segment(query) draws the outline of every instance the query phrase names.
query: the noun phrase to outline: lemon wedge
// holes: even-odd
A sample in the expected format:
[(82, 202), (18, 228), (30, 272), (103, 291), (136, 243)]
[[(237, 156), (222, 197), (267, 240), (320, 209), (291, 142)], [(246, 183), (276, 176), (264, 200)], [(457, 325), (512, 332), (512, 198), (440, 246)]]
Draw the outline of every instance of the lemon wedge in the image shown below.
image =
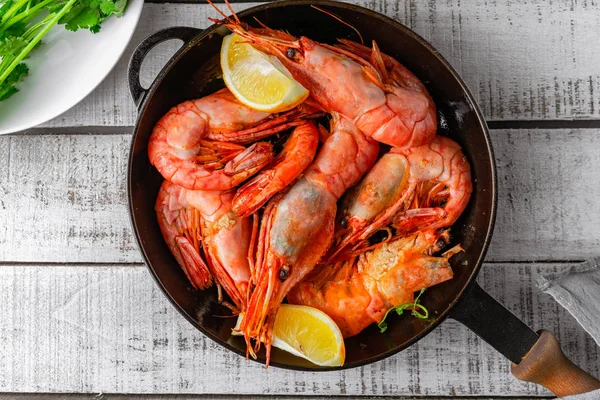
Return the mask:
[(223, 38), (221, 53), (221, 65), (225, 84), (240, 102), (254, 109), (267, 112), (279, 112), (288, 110), (295, 107), (306, 99), (309, 94), (308, 90), (294, 80), (288, 70), (276, 58), (260, 52), (234, 33)]
[[(276, 317), (273, 332), (273, 346), (305, 359), (319, 366), (343, 366), (345, 359), (345, 347), (342, 334), (335, 322), (326, 314), (318, 309), (306, 306), (282, 304), (279, 309)], [(241, 335), (239, 328), (242, 317), (240, 314), (236, 326), (232, 331), (232, 335)]]
[(282, 304), (275, 319), (273, 345), (281, 349), (308, 360), (315, 364), (322, 366), (342, 366), (345, 359), (345, 350), (344, 341), (340, 330), (333, 320), (326, 314), (318, 309), (306, 306)]

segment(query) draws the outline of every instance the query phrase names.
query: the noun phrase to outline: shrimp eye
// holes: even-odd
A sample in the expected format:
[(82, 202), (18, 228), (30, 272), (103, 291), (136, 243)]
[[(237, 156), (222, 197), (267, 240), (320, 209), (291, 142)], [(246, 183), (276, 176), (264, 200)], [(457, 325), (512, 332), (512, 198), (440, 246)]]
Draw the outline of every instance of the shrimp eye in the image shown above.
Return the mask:
[(340, 224), (343, 229), (347, 229), (348, 227), (348, 221), (347, 217), (345, 217), (341, 219)]
[(440, 238), (436, 241), (436, 247), (441, 250), (441, 249), (445, 247), (446, 243), (444, 239)]
[(279, 278), (282, 282), (288, 278), (290, 273), (290, 269), (289, 265), (283, 265), (280, 270), (279, 273)]
[(288, 48), (286, 51), (286, 55), (288, 58), (293, 60), (298, 54), (298, 51), (294, 48)]

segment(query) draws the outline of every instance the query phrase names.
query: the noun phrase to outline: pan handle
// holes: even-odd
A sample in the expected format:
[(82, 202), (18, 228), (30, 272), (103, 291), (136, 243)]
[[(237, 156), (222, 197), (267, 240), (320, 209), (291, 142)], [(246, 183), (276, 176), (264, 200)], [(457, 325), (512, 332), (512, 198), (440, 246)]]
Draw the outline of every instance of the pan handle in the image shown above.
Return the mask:
[(197, 28), (187, 27), (171, 27), (159, 31), (151, 35), (142, 41), (135, 49), (130, 59), (128, 69), (128, 81), (131, 95), (137, 107), (141, 105), (148, 90), (142, 87), (140, 81), (140, 71), (142, 63), (149, 51), (157, 45), (165, 41), (173, 39), (179, 39), (186, 43), (199, 34), (202, 30)]
[(502, 354), (512, 361), (511, 371), (518, 379), (539, 384), (547, 388), (559, 397), (588, 392), (600, 388), (600, 381), (578, 367), (564, 355), (556, 338), (549, 331), (540, 331), (540, 336), (505, 308), (478, 285), (474, 283), (461, 302), (453, 310), (450, 316), (465, 325)]

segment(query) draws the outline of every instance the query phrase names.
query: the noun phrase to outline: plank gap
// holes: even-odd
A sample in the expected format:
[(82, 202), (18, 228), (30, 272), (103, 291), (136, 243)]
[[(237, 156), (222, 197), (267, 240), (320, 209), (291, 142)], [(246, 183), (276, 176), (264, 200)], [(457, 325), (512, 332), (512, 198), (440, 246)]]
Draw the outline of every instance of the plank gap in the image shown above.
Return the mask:
[[(42, 262), (32, 261), (28, 262), (10, 261), (0, 261), (0, 267), (29, 267), (33, 266), (52, 267), (63, 267), (68, 266), (99, 267), (124, 268), (127, 267), (146, 267), (145, 262), (76, 262)], [(566, 260), (562, 259), (542, 260), (518, 260), (508, 259), (503, 261), (493, 260), (485, 260), (484, 264), (540, 264), (544, 265), (565, 264), (578, 264), (587, 260)]]
[[(490, 130), (517, 130), (521, 129), (542, 130), (577, 129), (600, 129), (600, 120), (594, 119), (586, 119), (584, 120), (508, 120), (504, 121), (496, 120), (486, 121)], [(60, 135), (121, 135), (132, 134), (135, 126), (71, 126), (58, 128), (54, 127), (37, 127), (11, 134), (12, 136), (31, 135), (37, 135), (41, 136), (48, 135), (56, 135), (58, 130)]]
[[(301, 399), (305, 398), (316, 399), (324, 399), (325, 397), (317, 395), (304, 395), (300, 396), (286, 395), (190, 395), (183, 394), (167, 395), (148, 395), (100, 393), (96, 394), (92, 393), (0, 393), (0, 400), (38, 400), (62, 399), (77, 400), (117, 400), (134, 399), (155, 400), (208, 400), (244, 400)], [(547, 396), (536, 397), (532, 396), (504, 396), (500, 397), (480, 396), (458, 397), (448, 396), (361, 396), (360, 400), (417, 400), (444, 400), (448, 399), (457, 400), (505, 400), (552, 399), (555, 397)], [(355, 397), (353, 396), (327, 396), (326, 399), (337, 400), (343, 400)]]
[(506, 130), (527, 129), (600, 129), (600, 120), (596, 119), (577, 119), (575, 120), (495, 120), (487, 121), (487, 124), (490, 129), (504, 129)]
[(70, 262), (26, 262), (4, 261), (0, 261), (0, 267), (29, 267), (33, 266), (54, 267), (76, 266), (93, 267), (114, 267), (118, 268), (133, 267), (144, 267), (147, 265), (142, 262), (122, 262), (118, 263), (104, 262), (76, 262), (78, 263)]
[[(145, 3), (162, 4), (207, 4), (207, 1), (197, 0), (165, 0), (167, 1), (159, 0), (146, 0)], [(266, 3), (271, 1), (267, 1), (245, 0), (230, 0), (229, 3)], [(214, 0), (211, 2), (219, 4), (224, 4), (226, 0)]]
[(539, 260), (535, 259), (529, 260), (520, 260), (516, 261), (513, 259), (508, 259), (501, 262), (498, 258), (493, 260), (485, 260), (484, 263), (489, 264), (505, 264), (510, 263), (533, 264), (549, 264), (566, 263), (570, 263), (577, 264), (583, 262), (587, 260), (581, 259), (543, 259)]
[(70, 126), (62, 128), (50, 127), (36, 127), (11, 134), (10, 136), (31, 136), (35, 135), (39, 136), (56, 135), (59, 130), (59, 135), (123, 135), (132, 134), (135, 126)]

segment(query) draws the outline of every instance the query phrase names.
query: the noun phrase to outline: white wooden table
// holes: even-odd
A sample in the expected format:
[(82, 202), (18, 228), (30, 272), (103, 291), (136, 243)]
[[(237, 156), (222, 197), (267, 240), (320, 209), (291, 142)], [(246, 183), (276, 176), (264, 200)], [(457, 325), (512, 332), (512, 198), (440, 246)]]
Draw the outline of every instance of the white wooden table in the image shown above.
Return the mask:
[[(551, 397), (549, 392), (511, 377), (507, 360), (458, 323), (449, 320), (424, 339), (402, 353), (366, 367), (331, 373), (307, 373), (263, 368), (219, 347), (188, 324), (163, 296), (145, 268), (135, 242), (126, 209), (126, 160), (136, 112), (126, 84), (126, 65), (132, 50), (144, 37), (162, 28), (177, 25), (204, 27), (215, 14), (206, 4), (146, 4), (141, 21), (127, 53), (103, 84), (78, 106), (56, 119), (25, 133), (0, 137), (0, 393), (0, 399), (16, 397), (16, 392), (61, 397), (58, 393), (76, 393), (75, 398), (127, 398), (118, 394), (146, 394), (158, 398), (180, 398), (176, 393), (202, 398), (262, 399), (266, 396), (388, 396), (402, 398), (447, 396), (489, 398), (512, 396), (516, 398)], [(420, 0), (353, 0), (359, 4), (391, 16), (418, 32), (444, 55), (468, 83), (489, 121), (499, 173), (499, 210), (493, 242), (478, 282), (533, 329), (546, 328), (556, 333), (568, 357), (598, 377), (600, 373), (600, 349), (567, 312), (533, 286), (540, 273), (559, 271), (600, 251), (600, 55), (598, 48), (600, 9), (599, 1), (493, 0), (432, 1)], [(145, 83), (149, 82), (178, 45), (170, 42), (153, 50), (144, 66)], [(246, 3), (233, 5), (237, 11), (252, 5)]]

